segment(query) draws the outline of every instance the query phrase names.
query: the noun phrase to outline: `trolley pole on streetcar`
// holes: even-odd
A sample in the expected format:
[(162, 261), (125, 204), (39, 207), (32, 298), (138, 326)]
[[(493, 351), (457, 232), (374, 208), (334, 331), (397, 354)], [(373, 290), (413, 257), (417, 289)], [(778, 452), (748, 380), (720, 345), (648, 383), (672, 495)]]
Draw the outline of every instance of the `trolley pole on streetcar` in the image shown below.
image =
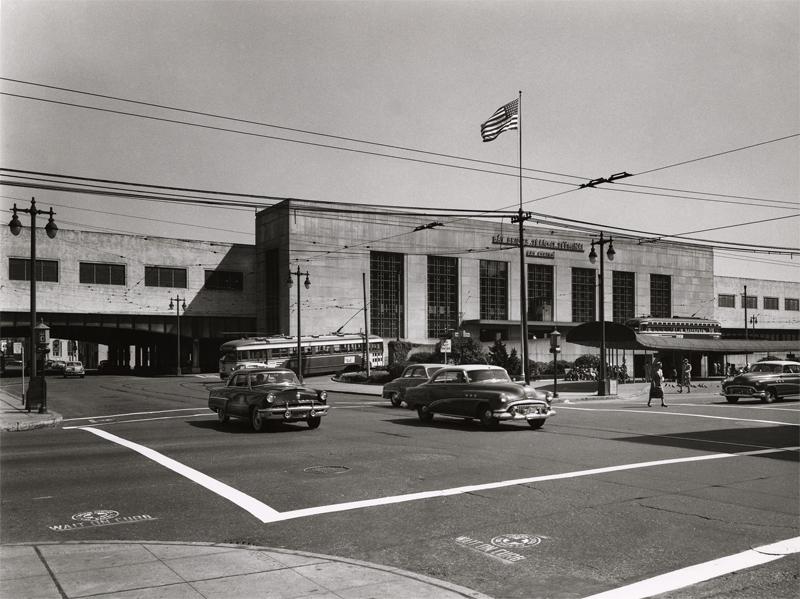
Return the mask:
[(297, 375), (300, 382), (303, 383), (302, 366), (301, 328), (301, 308), (300, 285), (300, 277), (304, 275), (305, 279), (303, 285), (305, 289), (309, 289), (311, 285), (308, 272), (301, 272), (298, 264), (296, 272), (290, 272), (287, 281), (287, 285), (291, 288), (294, 282), (292, 277), (297, 276), (297, 329), (296, 333), (297, 341)]

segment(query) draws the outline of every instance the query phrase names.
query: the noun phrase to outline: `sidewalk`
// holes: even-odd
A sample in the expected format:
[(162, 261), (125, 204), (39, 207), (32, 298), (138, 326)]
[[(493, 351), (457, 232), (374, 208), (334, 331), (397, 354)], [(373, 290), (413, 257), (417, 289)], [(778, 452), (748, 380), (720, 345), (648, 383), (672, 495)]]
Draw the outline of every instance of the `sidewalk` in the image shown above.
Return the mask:
[(48, 427), (57, 427), (61, 425), (62, 419), (61, 414), (48, 409), (48, 413), (38, 414), (38, 406), (29, 412), (25, 408), (20, 397), (11, 394), (5, 390), (0, 389), (0, 431), (22, 431)]
[(0, 597), (20, 599), (70, 599), (90, 596), (94, 599), (254, 599), (263, 598), (322, 599), (379, 597), (383, 599), (456, 599), (460, 598), (491, 599), (486, 595), (442, 581), (390, 567), (328, 556), (273, 548), (204, 543), (139, 542), (111, 542), (99, 543), (77, 542), (0, 545)]

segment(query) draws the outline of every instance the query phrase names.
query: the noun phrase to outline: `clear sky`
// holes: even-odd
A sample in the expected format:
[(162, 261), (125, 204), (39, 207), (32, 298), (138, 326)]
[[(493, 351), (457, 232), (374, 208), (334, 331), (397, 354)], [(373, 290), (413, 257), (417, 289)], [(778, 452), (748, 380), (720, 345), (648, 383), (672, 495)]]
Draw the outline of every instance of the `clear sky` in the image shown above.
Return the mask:
[[(522, 94), (522, 163), (527, 175), (561, 183), (524, 179), (522, 195), (526, 210), (666, 235), (692, 233), (691, 237), (800, 248), (800, 3), (794, 0), (590, 1), (276, 1), (0, 0), (0, 115), (2, 119), (0, 167), (148, 184), (368, 204), (496, 209), (518, 206), (519, 131), (509, 131), (490, 143), (481, 142), (479, 126), (499, 107)], [(55, 206), (61, 228), (104, 227), (118, 231), (254, 243), (253, 210), (199, 208), (4, 186), (0, 187), (3, 210), (34, 195), (41, 207)], [(291, 128), (507, 165), (492, 166), (133, 104), (36, 86), (32, 82)], [(777, 267), (778, 257), (726, 252), (716, 271), (724, 275), (800, 279), (800, 256)], [(545, 199), (578, 183), (624, 171), (637, 175), (610, 190), (584, 189)], [(237, 133), (80, 108), (30, 98), (53, 100), (231, 129)], [(387, 157), (272, 139), (265, 135), (391, 155)], [(459, 168), (402, 160), (398, 156), (468, 167)], [(660, 168), (722, 153), (716, 157)]]

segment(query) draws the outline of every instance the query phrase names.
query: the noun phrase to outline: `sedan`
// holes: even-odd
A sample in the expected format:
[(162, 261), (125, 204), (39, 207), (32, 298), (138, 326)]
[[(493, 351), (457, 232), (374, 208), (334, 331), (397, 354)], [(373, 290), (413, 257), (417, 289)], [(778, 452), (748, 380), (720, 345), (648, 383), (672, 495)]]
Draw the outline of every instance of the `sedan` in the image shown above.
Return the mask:
[(447, 366), (434, 374), (428, 381), (406, 390), (405, 401), (409, 408), (416, 409), (420, 420), (426, 423), (432, 421), (434, 414), (467, 419), (478, 419), (485, 428), (493, 428), (502, 420), (525, 420), (533, 430), (540, 428), (549, 417), (556, 413), (549, 404), (553, 394), (545, 394), (532, 387), (513, 382), (506, 370), (498, 366), (480, 365)]
[(400, 406), (404, 400), (406, 390), (425, 382), (436, 372), (445, 366), (442, 364), (429, 364), (419, 363), (406, 366), (400, 377), (393, 380), (383, 386), (382, 397), (390, 400), (391, 404), (396, 407)]
[(65, 366), (62, 374), (63, 378), (79, 376), (77, 377), (84, 378), (85, 374), (85, 370), (82, 362), (78, 361), (68, 361)]
[(800, 363), (795, 361), (769, 360), (755, 363), (749, 371), (727, 379), (723, 381), (720, 394), (724, 396), (729, 403), (735, 403), (741, 398), (755, 398), (767, 403), (771, 403), (788, 396), (795, 396), (800, 395)]
[(302, 385), (293, 371), (282, 368), (261, 368), (259, 369), (242, 369), (232, 373), (225, 386), (211, 389), (209, 395), (208, 405), (211, 410), (216, 412), (220, 425), (224, 424), (232, 417), (249, 420), (252, 429), (257, 432), (264, 430), (268, 422), (297, 422), (304, 421), (312, 429), (319, 427), (322, 417), (328, 414), (327, 393), (323, 390), (316, 390)]

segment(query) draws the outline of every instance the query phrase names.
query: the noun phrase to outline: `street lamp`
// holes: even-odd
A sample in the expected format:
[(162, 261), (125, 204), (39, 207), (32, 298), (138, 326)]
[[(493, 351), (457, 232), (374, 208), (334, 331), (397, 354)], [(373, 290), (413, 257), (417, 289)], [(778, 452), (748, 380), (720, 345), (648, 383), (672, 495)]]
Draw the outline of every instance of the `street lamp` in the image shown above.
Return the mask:
[(181, 361), (181, 340), (180, 317), (181, 306), (185, 314), (186, 309), (185, 298), (180, 298), (178, 294), (176, 297), (170, 299), (169, 309), (172, 310), (174, 306), (176, 311), (177, 321), (177, 367), (176, 371), (178, 376), (182, 376)]
[(759, 322), (758, 321), (757, 315), (752, 315), (749, 320), (750, 324), (751, 324), (751, 328), (755, 329), (755, 325)]
[(287, 285), (291, 288), (294, 284), (292, 277), (296, 276), (298, 281), (297, 290), (297, 376), (301, 383), (303, 382), (302, 369), (301, 325), (301, 315), (300, 292), (300, 277), (305, 274), (305, 280), (303, 284), (305, 289), (309, 289), (311, 285), (308, 272), (302, 273), (298, 264), (296, 272), (289, 272), (289, 276), (287, 280)]
[(600, 369), (599, 373), (598, 390), (598, 396), (606, 396), (606, 350), (605, 327), (604, 290), (604, 262), (603, 245), (608, 244), (606, 255), (610, 261), (613, 261), (615, 254), (612, 238), (605, 239), (601, 230), (599, 240), (591, 240), (591, 249), (588, 256), (591, 263), (595, 263), (598, 255), (595, 249), (596, 244), (600, 246), (599, 299), (599, 319), (601, 323)]
[(55, 238), (58, 230), (53, 218), (54, 214), (52, 207), (47, 211), (36, 209), (35, 198), (31, 198), (31, 208), (19, 209), (15, 203), (12, 210), (13, 214), (8, 228), (15, 237), (22, 231), (22, 225), (18, 217), (18, 212), (28, 213), (31, 217), (30, 234), (31, 243), (30, 274), (30, 348), (31, 360), (30, 383), (25, 403), (30, 407), (30, 399), (40, 399), (39, 413), (47, 413), (46, 392), (43, 373), (39, 376), (37, 366), (38, 357), (37, 344), (36, 321), (36, 218), (37, 214), (49, 214), (49, 220), (45, 227), (45, 231), (50, 239)]
[(559, 341), (561, 334), (557, 329), (554, 329), (550, 335), (551, 352), (553, 353), (554, 368), (553, 379), (554, 386), (553, 393), (553, 398), (558, 398), (557, 385), (557, 357), (561, 350)]

